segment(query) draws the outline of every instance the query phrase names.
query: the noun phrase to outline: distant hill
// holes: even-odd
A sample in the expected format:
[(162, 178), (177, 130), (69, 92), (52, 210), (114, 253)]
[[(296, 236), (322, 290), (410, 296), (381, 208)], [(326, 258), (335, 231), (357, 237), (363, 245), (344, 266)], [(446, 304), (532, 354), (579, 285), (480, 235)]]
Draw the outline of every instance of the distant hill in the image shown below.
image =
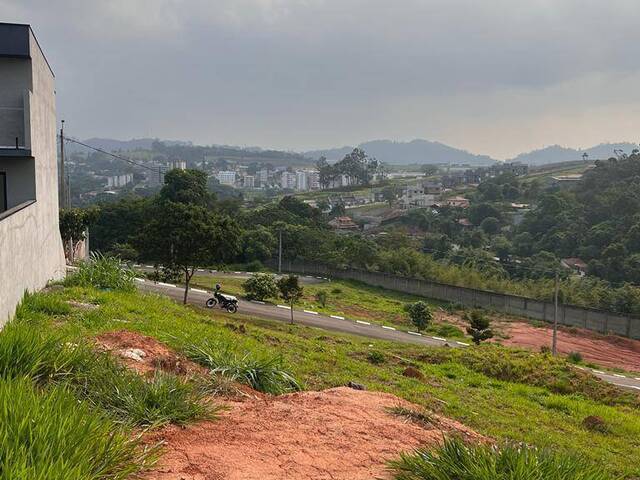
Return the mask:
[[(154, 141), (159, 140), (155, 138), (146, 138), (126, 140), (119, 140), (107, 138), (89, 138), (91, 139), (81, 140), (82, 142), (95, 148), (98, 148), (109, 152), (118, 151), (150, 150)], [(78, 152), (85, 153), (88, 149), (80, 145), (69, 143), (67, 148), (69, 152)], [(192, 142), (180, 141), (169, 141), (163, 140), (163, 143), (170, 145), (179, 145), (188, 146), (192, 145)]]
[(626, 142), (621, 143), (605, 143), (586, 149), (575, 149), (554, 145), (519, 155), (508, 161), (515, 161), (531, 165), (543, 165), (553, 163), (581, 160), (584, 153), (588, 154), (590, 160), (601, 159), (607, 159), (614, 156), (614, 149), (618, 149), (628, 153), (639, 146)]
[[(475, 154), (440, 143), (419, 139), (408, 142), (399, 142), (387, 140), (376, 140), (363, 143), (358, 146), (377, 159), (390, 164), (424, 164), (447, 163), (477, 165), (488, 165), (497, 161), (489, 156)], [(304, 152), (304, 155), (316, 159), (323, 155), (329, 160), (340, 160), (355, 147), (346, 146), (337, 148)]]

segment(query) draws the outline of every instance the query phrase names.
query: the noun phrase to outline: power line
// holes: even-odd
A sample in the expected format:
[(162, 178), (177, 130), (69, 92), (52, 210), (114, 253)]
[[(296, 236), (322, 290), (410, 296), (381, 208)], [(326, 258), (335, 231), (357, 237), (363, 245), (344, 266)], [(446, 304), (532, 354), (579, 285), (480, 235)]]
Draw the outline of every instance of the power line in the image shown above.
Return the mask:
[(95, 151), (115, 158), (137, 166), (151, 171), (157, 173), (158, 170), (154, 168), (148, 166), (134, 161), (130, 159), (104, 150), (96, 147), (94, 147), (79, 141), (68, 137), (64, 137), (64, 141), (71, 142), (85, 147)]

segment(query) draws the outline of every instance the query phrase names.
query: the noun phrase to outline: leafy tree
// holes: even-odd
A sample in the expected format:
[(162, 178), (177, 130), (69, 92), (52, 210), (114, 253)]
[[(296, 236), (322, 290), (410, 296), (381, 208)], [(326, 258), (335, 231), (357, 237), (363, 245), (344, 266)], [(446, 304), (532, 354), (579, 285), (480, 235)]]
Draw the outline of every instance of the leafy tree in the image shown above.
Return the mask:
[(326, 291), (327, 290), (320, 290), (316, 293), (315, 297), (319, 304), (325, 309), (326, 305), (328, 299), (328, 295)]
[(486, 234), (491, 235), (498, 233), (500, 229), (500, 223), (498, 219), (494, 217), (487, 217), (481, 222), (480, 227)]
[(490, 321), (480, 310), (473, 310), (470, 315), (466, 315), (469, 322), (469, 327), (466, 328), (468, 334), (472, 336), (473, 342), (477, 345), (484, 341), (493, 337), (493, 333), (490, 327)]
[(469, 209), (469, 220), (475, 225), (480, 225), (484, 219), (491, 217), (498, 219), (500, 219), (502, 215), (498, 208), (493, 205), (489, 203), (480, 203), (472, 205)]
[(304, 290), (302, 286), (299, 283), (299, 278), (294, 275), (288, 275), (279, 279), (277, 283), (281, 298), (289, 304), (291, 315), (291, 324), (294, 324), (293, 308), (296, 302), (302, 298)]
[(408, 304), (405, 307), (411, 321), (415, 327), (419, 330), (423, 330), (428, 327), (431, 322), (433, 318), (433, 315), (430, 308), (424, 301), (419, 301), (414, 303)]
[(274, 275), (265, 273), (254, 273), (242, 285), (246, 295), (249, 300), (258, 300), (262, 301), (268, 298), (272, 298), (277, 296), (279, 291), (277, 282)]
[(167, 172), (164, 178), (165, 183), (160, 192), (160, 198), (172, 202), (199, 205), (205, 207), (211, 207), (215, 198), (209, 192), (207, 186), (207, 174), (200, 170), (185, 170), (175, 169)]
[(72, 208), (70, 209), (61, 209), (59, 215), (59, 225), (61, 236), (66, 248), (69, 247), (69, 260), (73, 263), (73, 254), (76, 244), (86, 238), (86, 233), (88, 226), (94, 222), (98, 216), (98, 209), (94, 208), (88, 209)]
[(192, 277), (198, 267), (215, 264), (233, 258), (238, 250), (239, 229), (236, 224), (227, 217), (216, 216), (204, 207), (198, 205), (179, 203), (168, 201), (160, 201), (151, 209), (149, 219), (137, 239), (137, 245), (143, 259), (179, 268), (184, 274), (185, 286), (183, 302), (187, 303), (189, 286)]
[(242, 260), (245, 262), (250, 262), (254, 260), (264, 261), (272, 258), (274, 252), (277, 246), (277, 240), (275, 235), (265, 227), (261, 225), (257, 225), (253, 229), (247, 230), (242, 233), (240, 244), (242, 245)]

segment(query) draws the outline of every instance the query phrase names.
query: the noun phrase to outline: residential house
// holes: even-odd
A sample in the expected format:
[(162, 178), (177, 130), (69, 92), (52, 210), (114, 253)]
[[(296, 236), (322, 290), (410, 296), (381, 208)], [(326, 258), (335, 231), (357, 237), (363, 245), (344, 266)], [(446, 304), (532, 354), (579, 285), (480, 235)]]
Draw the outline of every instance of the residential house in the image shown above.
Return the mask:
[(573, 257), (571, 258), (565, 258), (560, 261), (562, 266), (575, 272), (579, 275), (582, 276), (586, 275), (588, 266), (582, 259)]
[(445, 203), (447, 206), (459, 208), (465, 208), (469, 207), (469, 200), (463, 197), (458, 196), (454, 196), (445, 200)]
[(5, 323), (13, 314), (25, 291), (33, 291), (43, 288), (48, 281), (64, 278), (66, 265), (59, 230), (58, 191), (58, 173), (56, 149), (56, 123), (54, 75), (29, 25), (0, 23), (0, 318), (0, 324)]
[(341, 216), (333, 219), (328, 222), (329, 225), (339, 233), (344, 232), (356, 231), (359, 230), (359, 226), (348, 216)]

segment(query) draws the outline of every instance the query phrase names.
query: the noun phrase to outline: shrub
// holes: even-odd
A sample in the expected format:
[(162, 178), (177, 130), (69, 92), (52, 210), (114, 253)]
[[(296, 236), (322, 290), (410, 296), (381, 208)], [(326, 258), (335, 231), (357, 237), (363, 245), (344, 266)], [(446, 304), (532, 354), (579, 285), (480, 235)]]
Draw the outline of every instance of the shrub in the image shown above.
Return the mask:
[(367, 358), (370, 363), (377, 365), (383, 364), (385, 361), (385, 357), (383, 353), (376, 350), (373, 350), (368, 353)]
[(263, 270), (264, 268), (263, 263), (258, 260), (254, 260), (248, 263), (247, 263), (245, 268), (247, 272), (258, 272)]
[(43, 480), (111, 479), (122, 480), (150, 465), (152, 458), (149, 451), (144, 451), (139, 441), (113, 425), (105, 416), (91, 409), (60, 386), (50, 388), (40, 392), (28, 379), (4, 380), (0, 382), (0, 437), (2, 444), (2, 453), (0, 457), (0, 477), (4, 479), (29, 480)]
[(565, 480), (569, 479), (592, 480), (607, 480), (611, 478), (597, 465), (591, 465), (579, 458), (521, 445), (498, 448), (485, 445), (468, 445), (459, 439), (446, 439), (443, 445), (430, 450), (422, 449), (410, 454), (401, 454), (401, 459), (390, 464), (397, 480), (442, 480), (446, 479), (467, 480)]
[(414, 303), (405, 305), (405, 309), (408, 313), (410, 319), (413, 324), (418, 330), (422, 330), (428, 327), (434, 317), (428, 305), (425, 302), (419, 301)]
[(32, 293), (26, 292), (20, 305), (16, 311), (16, 318), (22, 318), (27, 316), (28, 312), (37, 313), (42, 313), (49, 316), (66, 315), (71, 312), (71, 308), (69, 304), (57, 297), (40, 293)]
[(466, 317), (470, 324), (467, 328), (467, 332), (472, 338), (474, 343), (478, 345), (483, 341), (493, 337), (493, 333), (490, 328), (490, 321), (480, 310), (474, 310), (468, 315)]
[(246, 297), (251, 300), (264, 300), (268, 298), (272, 298), (278, 296), (278, 288), (275, 277), (274, 275), (265, 273), (255, 273), (242, 284)]
[(316, 293), (315, 297), (317, 302), (325, 309), (328, 297), (328, 293), (324, 290), (320, 290)]
[(447, 338), (456, 337), (464, 337), (464, 333), (461, 329), (454, 325), (444, 323), (446, 324), (442, 324), (434, 325), (432, 330), (436, 335)]
[(120, 264), (120, 260), (116, 257), (111, 257), (105, 256), (99, 253), (92, 253), (90, 259), (79, 264), (77, 272), (67, 277), (64, 283), (67, 286), (91, 286), (102, 289), (109, 289), (127, 291), (132, 291), (135, 287), (134, 281), (135, 273), (129, 268)]
[(333, 288), (330, 292), (336, 295), (340, 295), (343, 292), (341, 288), (337, 287)]
[(187, 348), (186, 354), (193, 360), (211, 369), (211, 375), (227, 377), (250, 386), (256, 390), (266, 393), (279, 394), (300, 390), (301, 388), (297, 381), (283, 368), (283, 362), (281, 356), (269, 357), (254, 357), (249, 354), (239, 355), (231, 350), (228, 346), (206, 342), (199, 345), (193, 345)]
[(577, 364), (581, 363), (583, 361), (583, 357), (581, 353), (576, 351), (571, 351), (567, 356), (567, 360), (572, 363)]

